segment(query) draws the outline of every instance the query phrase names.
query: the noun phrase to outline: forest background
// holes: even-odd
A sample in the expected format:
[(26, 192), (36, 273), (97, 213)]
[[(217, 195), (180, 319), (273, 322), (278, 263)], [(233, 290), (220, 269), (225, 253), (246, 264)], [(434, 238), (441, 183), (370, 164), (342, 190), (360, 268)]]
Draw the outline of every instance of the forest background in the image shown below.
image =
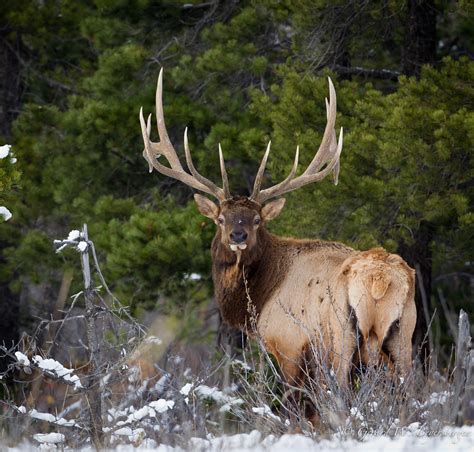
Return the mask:
[(104, 275), (115, 295), (146, 325), (158, 314), (179, 323), (174, 339), (183, 343), (215, 344), (217, 327), (207, 319), (218, 312), (212, 299), (209, 249), (215, 226), (197, 212), (190, 188), (156, 173), (148, 174), (138, 120), (139, 107), (152, 112), (158, 70), (164, 66), (164, 109), (170, 136), (181, 153), (184, 127), (188, 126), (192, 152), (199, 171), (217, 182), (219, 174), (217, 148), (222, 143), (233, 193), (248, 194), (266, 143), (272, 139), (272, 153), (265, 181), (269, 184), (281, 180), (290, 169), (295, 148), (300, 144), (302, 167), (309, 162), (319, 143), (326, 120), (324, 98), (328, 93), (327, 76), (332, 76), (338, 96), (338, 124), (346, 130), (338, 187), (326, 181), (289, 194), (283, 215), (270, 226), (273, 233), (341, 241), (360, 250), (379, 245), (402, 255), (417, 272), (418, 327), (414, 345), (419, 345), (432, 318), (434, 342), (447, 359), (454, 336), (450, 327), (461, 307), (473, 315), (474, 215), (472, 208), (474, 185), (474, 11), (471, 1), (398, 0), (370, 1), (263, 1), (20, 0), (0, 3), (0, 145), (12, 145), (9, 155), (0, 160), (0, 204), (13, 213), (8, 221), (0, 219), (0, 341), (12, 345), (24, 331), (32, 333), (40, 318), (50, 318), (56, 307), (61, 286), (70, 295), (81, 290), (82, 276), (75, 251), (56, 254), (52, 242), (87, 223), (98, 252)]

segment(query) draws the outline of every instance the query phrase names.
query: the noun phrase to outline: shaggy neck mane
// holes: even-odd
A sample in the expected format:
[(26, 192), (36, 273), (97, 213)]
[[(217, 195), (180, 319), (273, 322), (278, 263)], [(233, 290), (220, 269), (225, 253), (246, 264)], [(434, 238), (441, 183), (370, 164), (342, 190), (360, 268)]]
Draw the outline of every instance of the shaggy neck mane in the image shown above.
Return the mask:
[(320, 248), (329, 248), (345, 253), (352, 253), (352, 249), (336, 242), (326, 242), (318, 240), (300, 240), (289, 238), (282, 238), (271, 234), (262, 226), (257, 233), (256, 245), (250, 250), (237, 254), (221, 243), (221, 233), (218, 229), (213, 241), (211, 250), (213, 266), (212, 271), (216, 297), (222, 315), (225, 322), (236, 328), (241, 329), (251, 330), (264, 306), (265, 301), (269, 300), (273, 292), (281, 283), (284, 279), (288, 269), (297, 255)]

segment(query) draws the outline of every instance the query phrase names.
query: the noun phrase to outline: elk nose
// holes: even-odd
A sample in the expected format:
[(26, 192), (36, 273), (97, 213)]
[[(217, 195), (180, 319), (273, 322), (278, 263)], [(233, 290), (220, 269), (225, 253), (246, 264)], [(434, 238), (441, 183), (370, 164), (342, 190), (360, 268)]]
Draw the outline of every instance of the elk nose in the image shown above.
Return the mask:
[(230, 238), (233, 242), (238, 244), (243, 242), (247, 239), (248, 235), (247, 232), (243, 231), (232, 231), (230, 234)]

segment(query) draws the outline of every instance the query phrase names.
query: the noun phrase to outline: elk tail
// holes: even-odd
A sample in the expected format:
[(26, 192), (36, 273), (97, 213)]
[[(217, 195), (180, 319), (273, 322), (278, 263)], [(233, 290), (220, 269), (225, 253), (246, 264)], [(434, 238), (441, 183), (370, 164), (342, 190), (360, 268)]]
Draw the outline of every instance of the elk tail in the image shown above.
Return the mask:
[(371, 289), (371, 294), (374, 300), (378, 301), (384, 296), (391, 282), (391, 276), (385, 271), (381, 270), (376, 273), (373, 276), (372, 284)]

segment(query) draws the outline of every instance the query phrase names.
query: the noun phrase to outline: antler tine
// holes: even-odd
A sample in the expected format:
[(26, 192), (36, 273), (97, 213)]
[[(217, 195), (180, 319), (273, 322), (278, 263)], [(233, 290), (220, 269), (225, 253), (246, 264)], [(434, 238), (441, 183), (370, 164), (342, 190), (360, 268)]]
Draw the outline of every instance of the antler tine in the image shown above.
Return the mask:
[(224, 194), (225, 198), (227, 199), (231, 198), (231, 195), (229, 185), (228, 178), (225, 166), (225, 163), (221, 146), (220, 142), (219, 145), (219, 156), (221, 173), (223, 186)]
[(156, 158), (156, 153), (153, 151), (152, 146), (157, 144), (150, 141), (147, 134), (147, 130), (142, 109), (140, 111), (140, 121), (143, 139), (145, 146), (145, 157), (155, 170), (168, 177), (176, 179), (196, 189), (217, 197), (217, 194), (198, 181), (192, 176), (183, 170), (176, 170), (162, 165)]
[(204, 177), (198, 172), (194, 166), (192, 159), (191, 154), (189, 147), (187, 132), (187, 126), (184, 133), (184, 144), (186, 160), (189, 169), (191, 173), (197, 181), (209, 188), (218, 198), (218, 199), (222, 200), (226, 199), (224, 192), (221, 188), (217, 187), (213, 182)]
[(319, 171), (324, 164), (329, 160), (329, 154), (331, 150), (331, 143), (333, 138), (336, 118), (337, 101), (335, 89), (332, 81), (330, 77), (328, 77), (329, 89), (329, 103), (327, 99), (325, 99), (327, 120), (326, 126), (320, 146), (313, 159), (303, 174), (306, 175)]
[[(151, 128), (151, 115), (149, 115), (146, 124), (143, 115), (143, 108), (140, 109), (139, 117), (143, 139), (145, 146), (143, 154), (148, 163), (150, 172), (154, 169), (166, 176), (179, 180), (195, 189), (209, 194), (216, 197), (221, 201), (226, 200), (225, 192), (228, 193), (228, 185), (224, 190), (218, 187), (213, 183), (199, 174), (193, 165), (187, 137), (187, 127), (184, 135), (186, 159), (191, 174), (187, 173), (183, 168), (175, 150), (169, 138), (165, 123), (164, 117), (162, 100), (163, 80), (163, 69), (161, 69), (158, 79), (156, 94), (156, 105), (157, 127), (160, 141), (155, 143), (150, 140)], [(165, 157), (171, 167), (168, 167), (162, 164), (157, 160), (161, 154)]]
[[(147, 119), (146, 129), (147, 135), (147, 139), (148, 143), (150, 141), (151, 129), (151, 115), (150, 113)], [(149, 170), (150, 174), (153, 170), (153, 166), (152, 163), (148, 158), (146, 147), (145, 147), (143, 151), (143, 156), (146, 161), (147, 161), (149, 168)], [(154, 158), (158, 158), (160, 156), (155, 154)], [(140, 111), (140, 115), (143, 115), (142, 108)]]
[(171, 168), (178, 170), (183, 170), (182, 166), (171, 142), (166, 127), (162, 102), (163, 80), (163, 68), (161, 68), (158, 79), (155, 99), (156, 115), (157, 127), (159, 135), (161, 148), (163, 153), (170, 164)]
[[(335, 171), (337, 168), (337, 174), (338, 176), (339, 164), (339, 159), (342, 151), (343, 143), (343, 129), (341, 126), (336, 153), (332, 159), (324, 169), (318, 172), (306, 175), (304, 174), (297, 178), (292, 181), (289, 185), (287, 189), (282, 192), (283, 193), (294, 190), (310, 183), (319, 181), (325, 178), (331, 171)], [(337, 176), (335, 176), (336, 184), (337, 182)]]
[(265, 169), (269, 154), (270, 153), (271, 141), (269, 141), (265, 153), (263, 157), (258, 171), (256, 176), (252, 193), (249, 199), (254, 200), (256, 200), (260, 191), (261, 184), (263, 179)]
[[(331, 79), (328, 77), (329, 89), (329, 102), (326, 98), (326, 108), (327, 122), (321, 143), (317, 152), (303, 174), (295, 178), (294, 174), (296, 171), (295, 165), (289, 176), (282, 182), (274, 186), (259, 192), (253, 191), (251, 198), (261, 203), (269, 199), (294, 190), (310, 183), (324, 179), (332, 170), (334, 183), (337, 184), (339, 171), (339, 159), (342, 151), (343, 139), (343, 129), (341, 128), (338, 142), (336, 139), (335, 127), (337, 102), (335, 89)], [(321, 170), (325, 165), (325, 169)]]
[(294, 162), (291, 170), (289, 174), (285, 180), (274, 186), (259, 192), (259, 193), (255, 201), (261, 204), (267, 200), (283, 192), (285, 188), (289, 185), (294, 178), (296, 174), (299, 158), (299, 146), (297, 146), (295, 154)]

